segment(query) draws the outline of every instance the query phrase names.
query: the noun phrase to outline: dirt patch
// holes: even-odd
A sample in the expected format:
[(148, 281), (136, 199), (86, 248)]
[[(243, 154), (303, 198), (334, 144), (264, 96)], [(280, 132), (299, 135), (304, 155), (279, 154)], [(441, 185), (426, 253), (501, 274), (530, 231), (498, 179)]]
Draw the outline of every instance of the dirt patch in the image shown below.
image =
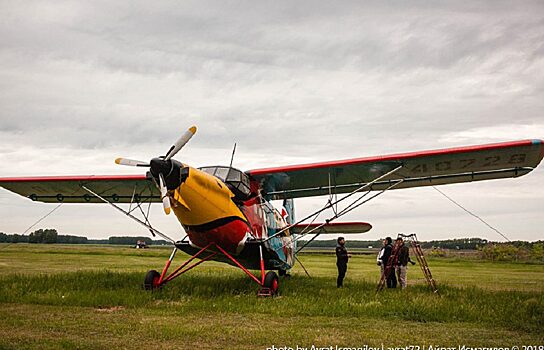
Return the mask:
[(94, 310), (98, 312), (111, 313), (124, 310), (126, 308), (122, 306), (114, 306), (116, 307), (100, 308)]

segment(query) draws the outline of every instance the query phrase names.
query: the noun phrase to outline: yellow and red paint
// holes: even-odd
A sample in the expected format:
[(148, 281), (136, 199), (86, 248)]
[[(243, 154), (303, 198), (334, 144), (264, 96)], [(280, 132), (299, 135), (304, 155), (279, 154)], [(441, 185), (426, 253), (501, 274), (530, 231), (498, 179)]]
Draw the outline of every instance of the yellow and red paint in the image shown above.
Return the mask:
[(219, 179), (190, 166), (188, 178), (176, 189), (169, 193), (174, 213), (186, 230), (191, 242), (200, 247), (205, 246), (210, 243), (216, 243), (231, 253), (239, 253), (243, 240), (251, 231), (244, 214), (232, 200), (233, 195), (229, 188)]
[[(218, 178), (195, 168), (189, 167), (188, 177), (177, 189), (169, 191), (173, 212), (186, 231), (191, 242), (198, 247), (204, 247), (211, 243), (215, 243), (231, 254), (236, 255), (241, 254), (247, 239), (266, 239), (288, 224), (285, 220), (272, 205), (264, 200), (256, 193), (249, 199), (241, 203), (235, 203), (233, 193), (225, 183)], [(288, 231), (279, 236), (271, 239), (267, 242), (267, 248), (276, 255), (284, 269), (292, 266), (293, 244)]]

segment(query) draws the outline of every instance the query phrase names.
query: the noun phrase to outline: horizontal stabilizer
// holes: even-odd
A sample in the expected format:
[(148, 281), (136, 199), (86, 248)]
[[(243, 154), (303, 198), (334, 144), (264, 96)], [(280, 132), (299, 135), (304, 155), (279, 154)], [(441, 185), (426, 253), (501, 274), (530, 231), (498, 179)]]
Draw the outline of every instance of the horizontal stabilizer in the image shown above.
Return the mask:
[(363, 222), (343, 222), (339, 223), (331, 223), (325, 224), (321, 223), (303, 224), (299, 224), (294, 226), (289, 229), (292, 234), (304, 234), (308, 233), (313, 234), (360, 234), (368, 232), (372, 228), (371, 224)]

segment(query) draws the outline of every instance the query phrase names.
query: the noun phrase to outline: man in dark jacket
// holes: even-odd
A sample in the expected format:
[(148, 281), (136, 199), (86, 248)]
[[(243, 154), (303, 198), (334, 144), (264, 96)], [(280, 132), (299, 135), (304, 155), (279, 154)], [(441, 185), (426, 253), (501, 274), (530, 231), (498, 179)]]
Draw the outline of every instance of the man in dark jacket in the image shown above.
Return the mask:
[(385, 271), (387, 270), (388, 263), (393, 251), (392, 241), (392, 237), (386, 237), (384, 243), (385, 245), (383, 254), (381, 258), (384, 269), (384, 273), (389, 273), (386, 277), (387, 288), (396, 288), (397, 284), (395, 273), (395, 268), (396, 262), (393, 263), (389, 271)]
[(337, 287), (340, 288), (343, 286), (343, 280), (346, 274), (348, 261), (351, 256), (347, 251), (345, 247), (345, 241), (343, 237), (339, 237), (337, 240), (336, 253), (337, 261), (336, 263), (338, 270)]

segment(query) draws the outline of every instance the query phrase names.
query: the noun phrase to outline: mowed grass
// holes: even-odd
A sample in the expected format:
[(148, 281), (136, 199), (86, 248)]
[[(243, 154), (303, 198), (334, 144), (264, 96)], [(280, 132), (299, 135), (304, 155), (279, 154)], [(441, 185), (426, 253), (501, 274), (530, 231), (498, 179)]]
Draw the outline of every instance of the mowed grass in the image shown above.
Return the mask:
[[(271, 346), (358, 346), (369, 345), (402, 346), (411, 345), (456, 346), (460, 344), (481, 346), (544, 345), (544, 265), (532, 264), (494, 263), (449, 259), (430, 259), (429, 263), (440, 289), (440, 295), (433, 294), (427, 287), (418, 266), (410, 267), (408, 290), (385, 290), (379, 294), (375, 293), (379, 271), (373, 256), (354, 256), (350, 262), (344, 289), (335, 288), (336, 271), (334, 255), (301, 255), (300, 259), (313, 277), (307, 277), (298, 265), (289, 280), (281, 280), (280, 296), (275, 298), (256, 298), (257, 285), (235, 267), (208, 261), (160, 290), (152, 293), (142, 290), (143, 276), (148, 269), (161, 269), (170, 252), (167, 248), (156, 247), (146, 250), (112, 246), (0, 245), (0, 348), (166, 348), (189, 349), (265, 349)], [(175, 261), (179, 263), (188, 256), (179, 253)]]

